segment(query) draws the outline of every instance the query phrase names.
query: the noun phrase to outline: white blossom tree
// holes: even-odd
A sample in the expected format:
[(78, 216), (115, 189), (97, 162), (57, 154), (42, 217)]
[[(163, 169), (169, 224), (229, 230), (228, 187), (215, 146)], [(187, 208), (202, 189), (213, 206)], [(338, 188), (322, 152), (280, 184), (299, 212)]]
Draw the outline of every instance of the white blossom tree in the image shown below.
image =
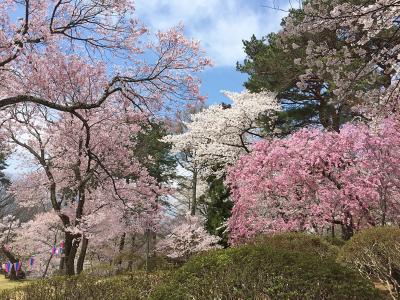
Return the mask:
[(164, 239), (159, 242), (157, 246), (158, 252), (162, 253), (171, 258), (176, 259), (181, 259), (186, 260), (193, 254), (213, 249), (222, 248), (218, 243), (221, 238), (209, 234), (205, 229), (202, 221), (198, 216), (194, 216), (187, 214), (184, 219), (177, 222), (172, 227), (171, 233), (167, 235)]
[(280, 108), (274, 94), (270, 92), (252, 93), (245, 91), (241, 93), (223, 92), (232, 102), (232, 104), (222, 104), (213, 105), (197, 113), (192, 115), (191, 122), (186, 122), (187, 131), (180, 134), (167, 136), (162, 140), (173, 144), (173, 151), (177, 153), (190, 150), (192, 154), (192, 160), (200, 166), (203, 166), (202, 171), (205, 176), (215, 171), (214, 167), (219, 166), (219, 167), (233, 164), (241, 155), (250, 152), (252, 143), (256, 140), (265, 136), (260, 126), (260, 119), (264, 117), (271, 126), (274, 122), (276, 113)]

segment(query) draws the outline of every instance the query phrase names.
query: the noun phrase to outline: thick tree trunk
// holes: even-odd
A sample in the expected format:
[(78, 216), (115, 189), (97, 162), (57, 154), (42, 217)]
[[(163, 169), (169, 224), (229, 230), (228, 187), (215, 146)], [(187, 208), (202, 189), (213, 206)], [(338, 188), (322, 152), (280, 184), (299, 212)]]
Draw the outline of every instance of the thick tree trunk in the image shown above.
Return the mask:
[(88, 239), (84, 237), (83, 237), (81, 246), (81, 250), (77, 261), (77, 274), (79, 274), (83, 271), (83, 267), (86, 255), (88, 244)]
[(64, 248), (65, 250), (65, 256), (63, 260), (62, 265), (60, 268), (63, 272), (63, 274), (68, 275), (75, 275), (75, 260), (77, 252), (79, 245), (79, 236), (73, 235), (67, 232), (65, 234)]

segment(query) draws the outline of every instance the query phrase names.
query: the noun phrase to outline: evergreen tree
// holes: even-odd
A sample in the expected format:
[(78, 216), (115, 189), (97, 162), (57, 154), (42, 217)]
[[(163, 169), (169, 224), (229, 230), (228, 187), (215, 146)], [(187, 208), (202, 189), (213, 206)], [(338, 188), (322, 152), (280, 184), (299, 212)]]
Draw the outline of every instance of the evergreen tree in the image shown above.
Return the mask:
[[(302, 127), (311, 125), (322, 126), (329, 130), (339, 131), (340, 125), (360, 115), (355, 113), (351, 108), (361, 103), (355, 97), (350, 101), (340, 101), (334, 91), (337, 87), (336, 82), (328, 68), (329, 63), (322, 57), (320, 63), (312, 61), (310, 57), (310, 45), (326, 45), (327, 49), (338, 54), (338, 59), (344, 61), (346, 58), (343, 49), (351, 48), (343, 36), (333, 29), (326, 29), (320, 32), (305, 31), (298, 34), (293, 34), (290, 29), (304, 22), (305, 13), (303, 9), (291, 9), (288, 16), (281, 21), (282, 31), (258, 39), (254, 35), (248, 40), (243, 42), (247, 58), (241, 63), (237, 62), (237, 70), (250, 76), (244, 86), (252, 92), (259, 92), (263, 90), (275, 91), (284, 109), (279, 115), (276, 127), (284, 135)], [(359, 78), (353, 85), (354, 90), (371, 90), (379, 86), (388, 86), (390, 79), (387, 74), (375, 73), (368, 78)], [(367, 58), (357, 57), (346, 67), (349, 72), (365, 62)], [(373, 48), (378, 41), (372, 41), (369, 47)], [(325, 1), (324, 6), (332, 6), (329, 1)], [(350, 0), (342, 2), (358, 2), (355, 0)], [(290, 18), (290, 26), (286, 23)], [(303, 2), (318, 2), (315, 0)]]

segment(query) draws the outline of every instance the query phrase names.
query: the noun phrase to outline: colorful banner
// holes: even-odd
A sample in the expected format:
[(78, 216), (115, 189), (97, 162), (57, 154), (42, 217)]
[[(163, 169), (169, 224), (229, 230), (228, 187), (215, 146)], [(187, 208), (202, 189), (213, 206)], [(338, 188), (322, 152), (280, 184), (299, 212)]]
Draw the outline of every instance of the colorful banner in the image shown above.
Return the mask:
[(10, 273), (12, 268), (12, 264), (9, 260), (6, 264), (6, 269), (7, 273)]
[(22, 263), (21, 262), (18, 262), (14, 263), (14, 265), (15, 271), (19, 271), (22, 265)]

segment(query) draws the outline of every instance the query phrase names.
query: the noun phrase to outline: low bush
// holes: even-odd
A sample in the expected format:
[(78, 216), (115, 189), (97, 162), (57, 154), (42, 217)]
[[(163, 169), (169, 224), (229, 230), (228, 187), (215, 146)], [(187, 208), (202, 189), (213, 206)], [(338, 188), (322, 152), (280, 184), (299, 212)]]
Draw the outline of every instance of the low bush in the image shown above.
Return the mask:
[(336, 262), (330, 245), (314, 237), (302, 235), (285, 235), (265, 238), (261, 241), (250, 244), (222, 250), (211, 251), (192, 258), (183, 267), (178, 270), (152, 293), (151, 299), (199, 299), (316, 299), (320, 300), (327, 299), (341, 300), (345, 299), (376, 300), (382, 297), (374, 287), (372, 283), (362, 277), (356, 272), (340, 265)]
[(355, 271), (339, 264), (335, 261), (336, 247), (314, 236), (304, 235), (289, 234), (266, 237), (243, 246), (210, 251), (193, 257), (182, 267), (172, 272), (154, 273), (135, 272), (129, 275), (109, 277), (88, 276), (58, 277), (39, 281), (19, 289), (0, 293), (0, 299), (9, 300), (65, 300), (70, 299), (83, 300), (119, 300), (130, 299), (177, 300), (194, 299), (198, 300), (219, 299), (296, 299), (335, 300), (350, 299), (354, 300), (383, 299), (370, 282)]
[(396, 227), (376, 227), (368, 229), (362, 230), (351, 238), (341, 250), (338, 256), (338, 261), (360, 272), (365, 277), (375, 281), (379, 281), (387, 287), (391, 294), (393, 299), (400, 299), (400, 229)]
[(281, 234), (277, 234), (273, 235), (261, 236), (257, 238), (250, 242), (250, 244), (264, 244), (273, 247), (277, 249), (282, 249), (290, 251), (300, 252), (315, 255), (322, 258), (336, 258), (339, 251), (339, 247), (328, 241), (317, 236), (309, 234), (297, 233), (285, 233)]
[(85, 276), (57, 277), (53, 277), (49, 279), (38, 281), (18, 289), (0, 292), (0, 299), (5, 300), (68, 300), (72, 299), (81, 300), (127, 300), (146, 299), (148, 295), (160, 281), (165, 274), (164, 273), (148, 274), (140, 271), (130, 275), (107, 277)]

